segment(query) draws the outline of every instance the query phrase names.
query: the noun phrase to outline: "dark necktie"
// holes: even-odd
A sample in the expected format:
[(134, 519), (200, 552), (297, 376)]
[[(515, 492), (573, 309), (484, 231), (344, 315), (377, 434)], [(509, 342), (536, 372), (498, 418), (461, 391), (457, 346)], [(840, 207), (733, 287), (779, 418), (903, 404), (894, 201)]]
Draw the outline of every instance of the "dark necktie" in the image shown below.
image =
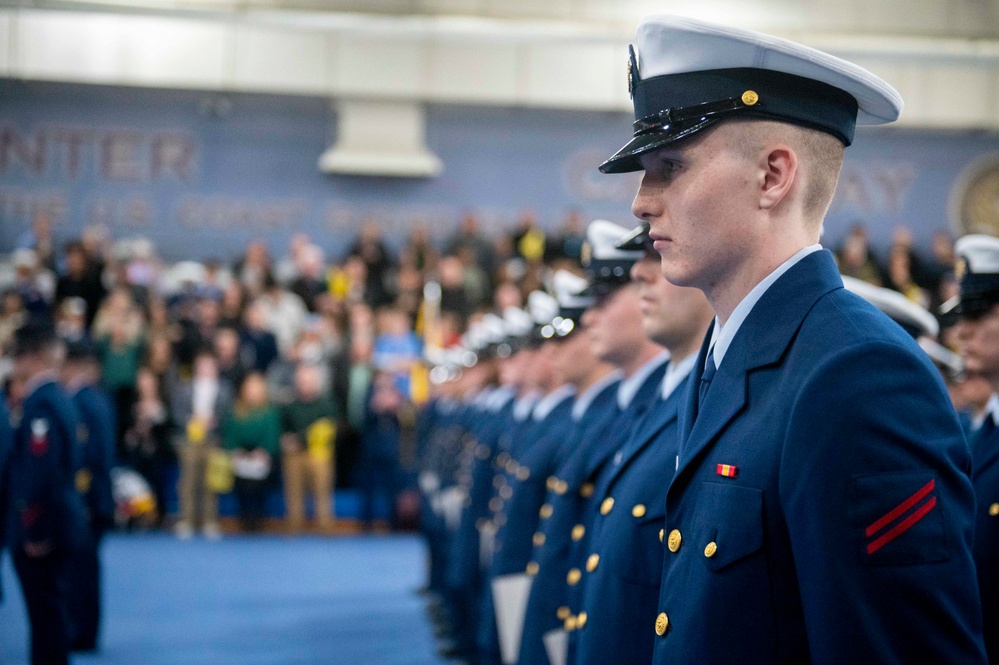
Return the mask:
[(973, 434), (973, 455), (978, 448), (988, 445), (989, 440), (997, 428), (992, 413), (987, 413), (979, 429)]
[(708, 353), (708, 362), (704, 368), (704, 372), (701, 376), (701, 385), (697, 395), (697, 406), (698, 412), (704, 404), (704, 398), (707, 397), (708, 390), (711, 386), (711, 381), (719, 370), (715, 365), (715, 353), (714, 346)]
[(698, 413), (703, 406), (708, 390), (717, 370), (713, 355), (713, 346), (708, 355), (707, 362), (700, 381), (698, 399)]

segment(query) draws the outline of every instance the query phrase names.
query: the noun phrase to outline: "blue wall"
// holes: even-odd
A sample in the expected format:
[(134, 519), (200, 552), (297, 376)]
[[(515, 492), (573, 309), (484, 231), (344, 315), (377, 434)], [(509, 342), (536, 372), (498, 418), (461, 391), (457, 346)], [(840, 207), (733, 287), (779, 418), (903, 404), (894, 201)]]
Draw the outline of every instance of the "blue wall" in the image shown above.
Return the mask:
[[(363, 218), (378, 217), (390, 240), (399, 241), (410, 223), (422, 219), (444, 236), (467, 208), (478, 210), (489, 228), (505, 227), (525, 206), (537, 210), (544, 225), (554, 227), (569, 206), (631, 226), (630, 204), (637, 182), (636, 176), (601, 176), (594, 167), (628, 138), (630, 118), (624, 114), (435, 105), (428, 112), (428, 144), (446, 164), (442, 176), (430, 180), (328, 176), (317, 171), (316, 160), (333, 138), (334, 114), (327, 99), (35, 83), (0, 80), (0, 251), (8, 251), (28, 225), (37, 205), (53, 210), (58, 240), (76, 237), (87, 222), (107, 222), (116, 237), (144, 234), (156, 240), (166, 258), (234, 257), (252, 237), (265, 239), (277, 253), (283, 253), (291, 233), (304, 229), (334, 254), (344, 249)], [(986, 155), (999, 152), (999, 137), (993, 134), (862, 128), (848, 156), (838, 195), (827, 221), (825, 243), (835, 245), (853, 221), (865, 221), (877, 246), (886, 244), (896, 224), (913, 226), (918, 243), (925, 245), (934, 229), (948, 228), (950, 197), (971, 165)]]

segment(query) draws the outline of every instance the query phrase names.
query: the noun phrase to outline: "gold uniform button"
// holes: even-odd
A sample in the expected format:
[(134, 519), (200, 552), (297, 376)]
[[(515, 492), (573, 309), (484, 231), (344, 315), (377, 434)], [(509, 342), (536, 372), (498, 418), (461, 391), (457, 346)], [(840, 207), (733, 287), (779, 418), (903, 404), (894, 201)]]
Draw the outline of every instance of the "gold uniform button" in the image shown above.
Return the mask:
[(657, 617), (655, 624), (655, 631), (658, 636), (663, 636), (666, 632), (669, 625), (669, 621), (668, 617), (666, 613), (660, 613)]
[(515, 460), (509, 459), (505, 465), (505, 469), (508, 473), (513, 474), (517, 472), (519, 465)]
[(577, 620), (575, 616), (569, 615), (564, 621), (564, 629), (568, 632), (572, 632), (576, 629), (577, 625)]
[(755, 91), (751, 90), (747, 90), (742, 94), (741, 98), (744, 104), (748, 106), (752, 106), (756, 104), (759, 100), (759, 95)]
[(529, 479), (530, 475), (530, 469), (526, 467), (519, 467), (516, 472), (516, 477), (521, 481), (525, 481)]
[(675, 554), (679, 550), (682, 542), (682, 536), (678, 529), (674, 529), (669, 534), (667, 542), (668, 549)]
[(639, 518), (643, 517), (646, 513), (646, 507), (642, 504), (636, 504), (632, 510), (632, 514), (635, 518)]
[(549, 476), (546, 480), (546, 488), (550, 491), (554, 491), (555, 483), (557, 482), (557, 478), (553, 476)]
[(499, 491), (499, 495), (503, 500), (507, 500), (511, 498), (513, 494), (513, 489), (509, 485), (501, 487)]
[(579, 613), (576, 618), (576, 628), (581, 629), (585, 626), (588, 618), (586, 611)]
[(587, 572), (593, 572), (597, 567), (599, 563), (600, 558), (598, 554), (594, 553), (588, 557), (586, 564), (586, 568)]
[(551, 504), (543, 504), (539, 511), (539, 516), (543, 519), (547, 519), (551, 517), (553, 513), (553, 508)]
[(556, 615), (558, 619), (564, 621), (570, 614), (570, 608), (566, 606), (562, 606), (558, 608)]
[(532, 541), (534, 546), (538, 547), (543, 546), (546, 540), (546, 535), (542, 532), (536, 532), (533, 537)]
[(567, 582), (570, 586), (574, 586), (580, 581), (581, 577), (581, 571), (577, 568), (572, 568), (567, 575)]
[(554, 492), (559, 495), (563, 495), (567, 492), (568, 488), (568, 483), (563, 480), (557, 480), (554, 488)]
[(999, 516), (999, 503), (994, 503), (990, 505), (989, 511), (989, 515), (993, 517)]
[(576, 524), (573, 528), (571, 532), (571, 537), (574, 542), (577, 542), (582, 539), (585, 534), (585, 526), (581, 524)]
[(532, 561), (527, 564), (526, 569), (526, 573), (531, 576), (537, 575), (539, 571), (539, 563)]
[(664, 537), (665, 533), (664, 529), (660, 529), (659, 535), (659, 539), (661, 543), (664, 541)]
[(584, 498), (588, 498), (592, 496), (594, 492), (594, 485), (591, 483), (586, 483), (581, 486), (579, 491), (580, 495)]
[(610, 513), (614, 505), (614, 499), (611, 497), (607, 497), (601, 504), (600, 509), (600, 513), (605, 516)]
[(713, 541), (708, 543), (704, 550), (704, 557), (710, 558), (714, 556), (717, 551), (717, 544)]

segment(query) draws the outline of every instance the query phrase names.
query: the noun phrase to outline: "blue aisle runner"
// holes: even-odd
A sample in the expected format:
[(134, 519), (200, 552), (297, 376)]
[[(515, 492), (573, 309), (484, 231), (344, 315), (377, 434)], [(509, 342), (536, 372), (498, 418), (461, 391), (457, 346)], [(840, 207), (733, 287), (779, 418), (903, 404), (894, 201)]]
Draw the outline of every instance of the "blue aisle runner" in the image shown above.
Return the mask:
[[(197, 539), (184, 543), (164, 534), (111, 536), (104, 544), (106, 610), (101, 654), (73, 657), (78, 665), (437, 665), (433, 641), (420, 598), (413, 591), (424, 582), (424, 547), (418, 538), (407, 536), (325, 538), (229, 537), (215, 543)], [(21, 594), (6, 552), (1, 570), (5, 601), (0, 606), (0, 664), (21, 665), (26, 662), (27, 628)]]

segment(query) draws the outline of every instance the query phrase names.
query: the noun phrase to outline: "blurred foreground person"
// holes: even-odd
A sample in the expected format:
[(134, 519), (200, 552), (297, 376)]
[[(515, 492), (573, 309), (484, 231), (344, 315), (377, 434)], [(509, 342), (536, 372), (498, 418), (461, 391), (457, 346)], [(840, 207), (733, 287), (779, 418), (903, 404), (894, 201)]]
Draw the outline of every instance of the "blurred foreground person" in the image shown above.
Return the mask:
[[(10, 481), (7, 476), (8, 464), (14, 441), (10, 413), (7, 402), (9, 396), (5, 393), (0, 393), (0, 564), (2, 564), (3, 554), (6, 548), (7, 490)], [(2, 584), (0, 584), (0, 602), (4, 601)]]
[(955, 248), (959, 258), (960, 292), (957, 303), (949, 303), (944, 306), (955, 309), (960, 319), (957, 332), (967, 374), (987, 380), (993, 392), (976, 430), (970, 436), (972, 460), (972, 476), (977, 502), (974, 553), (983, 612), (985, 643), (990, 663), (999, 663), (999, 426), (999, 316), (999, 239), (982, 235), (971, 235), (959, 239)]
[(221, 434), (223, 447), (231, 454), (235, 481), (234, 488), (239, 507), (240, 520), (244, 531), (255, 532), (261, 529), (265, 511), (266, 498), (271, 486), (273, 467), (280, 448), (281, 423), (277, 409), (269, 403), (266, 381), (262, 374), (254, 372), (248, 375), (241, 386), (238, 399), (230, 414), (223, 423)]
[(78, 446), (77, 470), (75, 476), (76, 489), (82, 497), (89, 524), (89, 535), (74, 556), (69, 608), (74, 627), (72, 647), (73, 651), (93, 651), (97, 650), (102, 611), (100, 547), (104, 534), (114, 526), (115, 502), (112, 493), (111, 470), (115, 463), (115, 421), (114, 406), (109, 395), (100, 387), (100, 366), (97, 350), (91, 342), (85, 340), (68, 345), (61, 375), (63, 385), (71, 396), (79, 421), (77, 430)]
[(331, 527), (333, 518), (334, 454), (339, 415), (336, 406), (323, 392), (322, 376), (319, 367), (301, 362), (295, 370), (295, 400), (283, 407), (281, 412), (282, 428), (281, 441), (284, 490), (289, 532), (295, 533), (302, 529), (305, 516), (304, 496), (307, 488), (313, 493), (315, 514), (318, 529), (323, 532)]
[(84, 503), (75, 486), (77, 463), (77, 420), (72, 402), (56, 381), (61, 352), (54, 328), (44, 323), (30, 321), (17, 331), (15, 338), (15, 379), (23, 382), (25, 395), (7, 473), (9, 481), (6, 503), (7, 541), (24, 596), (31, 632), (31, 665), (58, 665), (68, 663), (72, 629), (68, 607), (73, 559), (89, 536)]

